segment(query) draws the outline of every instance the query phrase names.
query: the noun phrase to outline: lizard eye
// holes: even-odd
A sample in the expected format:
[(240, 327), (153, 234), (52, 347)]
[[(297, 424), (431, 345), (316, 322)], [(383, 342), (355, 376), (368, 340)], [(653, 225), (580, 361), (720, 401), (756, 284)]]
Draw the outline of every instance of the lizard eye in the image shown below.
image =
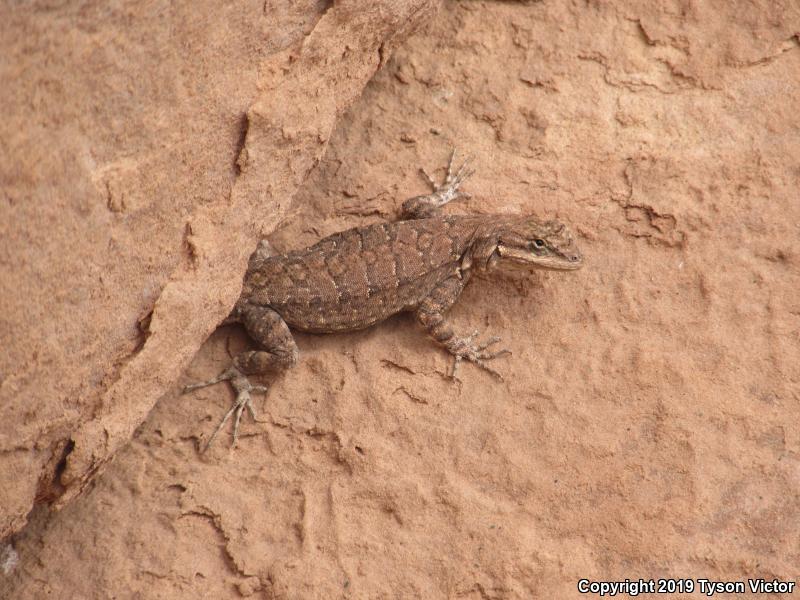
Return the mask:
[(534, 243), (535, 247), (539, 248), (543, 248), (545, 246), (545, 242), (541, 239), (535, 239), (533, 243)]

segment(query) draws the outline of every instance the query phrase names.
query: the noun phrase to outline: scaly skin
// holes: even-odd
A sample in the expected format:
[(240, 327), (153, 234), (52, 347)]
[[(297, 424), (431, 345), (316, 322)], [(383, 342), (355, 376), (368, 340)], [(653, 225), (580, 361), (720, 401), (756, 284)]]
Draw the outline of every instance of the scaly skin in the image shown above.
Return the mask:
[(242, 294), (227, 322), (241, 322), (260, 348), (236, 356), (233, 366), (214, 379), (185, 387), (185, 392), (229, 379), (237, 392), (237, 400), (208, 441), (207, 448), (230, 416), (234, 414), (234, 444), (241, 416), (246, 407), (253, 414), (250, 391), (267, 391), (264, 386), (252, 386), (245, 375), (291, 368), (297, 361), (298, 350), (289, 328), (321, 334), (364, 329), (402, 311), (413, 311), (432, 338), (455, 357), (452, 377), (460, 361), (468, 360), (502, 380), (502, 376), (485, 363), (509, 351), (488, 349), (500, 340), (496, 337), (479, 344), (476, 331), (466, 336), (456, 334), (444, 315), (457, 300), (474, 270), (489, 271), (499, 264), (512, 263), (535, 268), (570, 270), (580, 268), (582, 260), (567, 227), (555, 221), (541, 222), (530, 216), (485, 215), (479, 216), (438, 216), (438, 208), (455, 199), (469, 196), (458, 187), (471, 174), (465, 162), (454, 174), (452, 153), (444, 183), (438, 186), (429, 178), (434, 191), (428, 195), (411, 198), (402, 205), (405, 220), (355, 228), (329, 236), (310, 247), (283, 255), (273, 255), (264, 241), (251, 258), (245, 278)]

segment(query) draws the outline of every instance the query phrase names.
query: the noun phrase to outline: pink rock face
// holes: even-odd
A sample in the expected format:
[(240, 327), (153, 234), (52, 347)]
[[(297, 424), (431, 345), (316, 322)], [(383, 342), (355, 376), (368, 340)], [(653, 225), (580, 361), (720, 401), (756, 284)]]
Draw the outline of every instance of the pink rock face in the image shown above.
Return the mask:
[(177, 380), (198, 348), (236, 300), (247, 259), (258, 239), (289, 213), (290, 200), (324, 151), (338, 116), (357, 98), (366, 84), (404, 31), (431, 13), (431, 2), (376, 3), (368, 9), (346, 2), (329, 11), (324, 3), (230, 7), (222, 14), (209, 2), (206, 15), (193, 4), (172, 6), (168, 14), (115, 10), (7, 11), (5, 79), (16, 81), (2, 91), (9, 116), (2, 121), (5, 159), (0, 175), (4, 190), (3, 261), (4, 339), (0, 479), (13, 482), (0, 490), (0, 537), (19, 529), (36, 498), (61, 505), (76, 495), (140, 425), (159, 397)]
[[(6, 597), (228, 597), (233, 593), (279, 598), (460, 597), (527, 598), (572, 597), (579, 580), (604, 581), (672, 576), (724, 581), (796, 577), (800, 513), (796, 499), (800, 376), (800, 205), (797, 201), (800, 112), (800, 16), (795, 9), (722, 3), (498, 3), (448, 2), (436, 15), (432, 1), (171, 5), (158, 8), (35, 7), (0, 10), (0, 300), (0, 537), (17, 532), (0, 546), (0, 595)], [(263, 235), (280, 251), (306, 246), (335, 231), (393, 217), (404, 199), (427, 191), (417, 168), (442, 164), (453, 145), (473, 156), (477, 172), (464, 187), (473, 197), (447, 208), (458, 213), (533, 213), (571, 223), (584, 255), (584, 269), (571, 274), (515, 272), (472, 283), (451, 313), (457, 325), (492, 330), (513, 353), (497, 365), (504, 383), (464, 364), (455, 383), (445, 377), (451, 364), (409, 317), (399, 316), (363, 332), (331, 336), (297, 335), (301, 361), (256, 402), (258, 422), (245, 418), (235, 450), (223, 434), (203, 457), (196, 452), (229, 406), (232, 394), (222, 386), (180, 396), (183, 383), (213, 376), (250, 343), (238, 328), (221, 328), (202, 346), (237, 298), (248, 256)]]

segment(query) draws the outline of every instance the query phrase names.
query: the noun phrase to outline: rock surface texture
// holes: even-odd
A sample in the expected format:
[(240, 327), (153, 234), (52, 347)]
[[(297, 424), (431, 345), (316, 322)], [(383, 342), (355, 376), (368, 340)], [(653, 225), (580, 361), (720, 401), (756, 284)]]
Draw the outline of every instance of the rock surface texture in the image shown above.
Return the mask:
[[(789, 2), (447, 2), (439, 9), (433, 0), (267, 2), (22, 3), (0, 7), (0, 345), (0, 597), (499, 598), (574, 597), (578, 580), (686, 577), (725, 580), (796, 578), (800, 546), (800, 151), (800, 8)], [(534, 213), (571, 223), (584, 254), (584, 269), (571, 275), (511, 273), (472, 282), (452, 312), (457, 325), (499, 334), (514, 354), (496, 364), (504, 383), (467, 364), (451, 382), (447, 358), (406, 315), (368, 330), (335, 336), (296, 335), (302, 358), (256, 403), (258, 423), (245, 418), (236, 449), (221, 435), (207, 454), (197, 452), (232, 400), (223, 385), (181, 396), (182, 384), (216, 375), (248, 341), (238, 328), (215, 328), (237, 299), (248, 256), (265, 234), (278, 251), (302, 247), (340, 229), (393, 218), (404, 198), (428, 191), (417, 169), (442, 166), (452, 146), (474, 155), (477, 173), (463, 186), (473, 197), (446, 210), (464, 213)]]

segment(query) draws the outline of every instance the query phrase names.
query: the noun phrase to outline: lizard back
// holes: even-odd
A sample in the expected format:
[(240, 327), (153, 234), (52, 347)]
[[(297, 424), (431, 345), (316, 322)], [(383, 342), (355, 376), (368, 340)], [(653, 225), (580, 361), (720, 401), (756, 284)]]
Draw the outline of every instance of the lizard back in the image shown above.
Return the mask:
[(469, 246), (481, 218), (460, 216), (439, 217), (377, 224), (355, 228), (334, 234), (307, 248), (257, 261), (249, 267), (240, 301), (273, 308), (293, 328), (305, 331), (323, 333), (365, 328), (394, 314), (414, 307), (426, 297), (437, 284), (456, 272), (462, 256)]

